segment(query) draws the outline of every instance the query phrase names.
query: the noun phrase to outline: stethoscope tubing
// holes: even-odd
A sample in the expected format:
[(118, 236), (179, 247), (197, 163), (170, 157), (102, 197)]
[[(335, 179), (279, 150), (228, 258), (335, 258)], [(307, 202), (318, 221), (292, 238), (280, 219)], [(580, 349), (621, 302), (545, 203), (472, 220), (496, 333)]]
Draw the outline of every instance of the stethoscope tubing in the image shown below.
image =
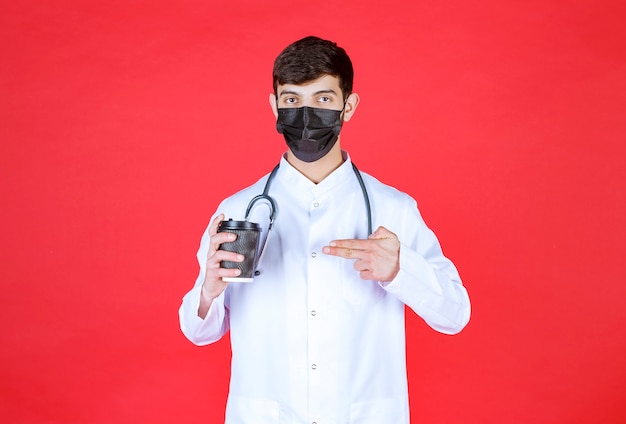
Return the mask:
[[(271, 172), (267, 180), (262, 194), (260, 194), (251, 199), (246, 210), (245, 219), (247, 221), (250, 213), (255, 203), (261, 200), (264, 200), (268, 202), (270, 207), (270, 221), (267, 233), (262, 244), (257, 263), (260, 263), (269, 235), (273, 227), (276, 211), (276, 201), (268, 194), (272, 182), (280, 166), (278, 163)], [(360, 172), (354, 163), (352, 163), (353, 170), (361, 188), (367, 213), (368, 227), (368, 235), (372, 235), (372, 218), (371, 205), (367, 190), (364, 181)], [(260, 271), (255, 271), (255, 275), (259, 275)]]

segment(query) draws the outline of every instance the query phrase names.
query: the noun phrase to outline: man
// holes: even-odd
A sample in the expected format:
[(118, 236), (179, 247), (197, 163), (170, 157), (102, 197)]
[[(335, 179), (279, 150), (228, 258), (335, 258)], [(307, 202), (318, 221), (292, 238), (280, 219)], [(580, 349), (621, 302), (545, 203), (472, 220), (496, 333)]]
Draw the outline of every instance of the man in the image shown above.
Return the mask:
[[(194, 288), (185, 296), (179, 312), (182, 331), (195, 345), (214, 343), (230, 330), (232, 357), (230, 390), (226, 410), (226, 423), (409, 424), (405, 352), (404, 308), (406, 304), (435, 330), (449, 334), (457, 333), (467, 324), (470, 314), (469, 300), (455, 267), (442, 253), (435, 235), (425, 226), (413, 198), (353, 168), (349, 155), (340, 148), (340, 128), (355, 114), (360, 97), (352, 91), (353, 71), (350, 58), (336, 43), (309, 36), (288, 46), (276, 59), (273, 72), (274, 90), (269, 99), (279, 130), (284, 136), (288, 147), (269, 186), (268, 175), (222, 202), (203, 236), (198, 255), (200, 272)], [(223, 219), (241, 220), (251, 199), (264, 191), (265, 186), (277, 205), (276, 220), (252, 283), (227, 283), (224, 278), (239, 276), (240, 270), (219, 267), (222, 261), (243, 261), (242, 255), (217, 249), (221, 244), (235, 240), (235, 234), (216, 231)], [(368, 208), (376, 230), (370, 234), (368, 221)], [(250, 221), (264, 222), (261, 214)]]

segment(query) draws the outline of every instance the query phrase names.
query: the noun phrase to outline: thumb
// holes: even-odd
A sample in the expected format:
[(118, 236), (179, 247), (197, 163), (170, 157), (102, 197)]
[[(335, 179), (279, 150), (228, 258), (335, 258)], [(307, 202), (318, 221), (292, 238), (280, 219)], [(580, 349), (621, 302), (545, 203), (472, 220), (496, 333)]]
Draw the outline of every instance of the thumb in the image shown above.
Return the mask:
[(380, 226), (367, 238), (370, 239), (380, 239), (389, 238), (392, 234), (391, 232), (384, 227)]

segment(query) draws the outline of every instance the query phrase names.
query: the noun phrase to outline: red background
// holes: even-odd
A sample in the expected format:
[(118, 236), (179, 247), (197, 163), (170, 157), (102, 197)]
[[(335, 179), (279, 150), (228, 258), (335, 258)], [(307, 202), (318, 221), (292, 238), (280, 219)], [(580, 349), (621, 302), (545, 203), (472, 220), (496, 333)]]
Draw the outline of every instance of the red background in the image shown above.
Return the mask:
[(219, 201), (271, 169), (285, 148), (268, 105), (273, 59), (286, 44), (310, 33), (336, 40), (348, 50), (356, 68), (355, 88), (362, 100), (354, 119), (346, 126), (342, 142), (360, 168), (415, 197), (428, 224), (437, 232), (446, 254), (455, 261), (472, 299), (473, 317), (464, 332), (453, 337), (435, 333), (413, 314), (407, 314), (410, 398), (414, 423), (626, 423), (624, 216), (626, 81), (625, 10), (622, 1), (384, 1), (295, 2), (119, 1), (3, 2), (0, 15), (0, 117), (1, 271), (0, 419), (6, 423), (221, 422), (228, 389), (229, 341), (200, 349), (188, 343), (178, 329), (177, 307), (197, 275), (195, 256), (201, 234)]

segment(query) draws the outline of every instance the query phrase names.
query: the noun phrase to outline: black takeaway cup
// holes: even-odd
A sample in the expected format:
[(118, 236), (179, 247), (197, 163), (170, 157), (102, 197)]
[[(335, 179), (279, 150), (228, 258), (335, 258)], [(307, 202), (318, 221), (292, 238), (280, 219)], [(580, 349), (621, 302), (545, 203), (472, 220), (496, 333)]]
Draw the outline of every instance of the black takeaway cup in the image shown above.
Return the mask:
[[(256, 272), (256, 268), (262, 254), (270, 232), (272, 228), (275, 214), (275, 204), (272, 198), (264, 193), (253, 198), (248, 206), (244, 221), (236, 221), (231, 219), (221, 222), (218, 228), (218, 232), (230, 232), (236, 234), (236, 239), (232, 242), (225, 242), (220, 245), (219, 250), (232, 251), (243, 255), (245, 259), (241, 262), (221, 261), (221, 268), (237, 268), (241, 270), (241, 274), (237, 277), (226, 277), (222, 280), (229, 282), (252, 282)], [(267, 200), (270, 208), (270, 221), (268, 231), (262, 246), (259, 251), (261, 228), (259, 224), (248, 221), (248, 216), (253, 206), (258, 200)]]
[(221, 261), (221, 268), (237, 268), (241, 270), (241, 274), (237, 277), (224, 277), (223, 280), (230, 282), (252, 282), (255, 270), (260, 238), (261, 228), (259, 224), (247, 221), (234, 221), (230, 219), (221, 222), (218, 228), (218, 232), (228, 232), (236, 234), (237, 238), (232, 242), (226, 242), (221, 244), (219, 248), (221, 250), (236, 252), (244, 256), (244, 260), (241, 262)]

